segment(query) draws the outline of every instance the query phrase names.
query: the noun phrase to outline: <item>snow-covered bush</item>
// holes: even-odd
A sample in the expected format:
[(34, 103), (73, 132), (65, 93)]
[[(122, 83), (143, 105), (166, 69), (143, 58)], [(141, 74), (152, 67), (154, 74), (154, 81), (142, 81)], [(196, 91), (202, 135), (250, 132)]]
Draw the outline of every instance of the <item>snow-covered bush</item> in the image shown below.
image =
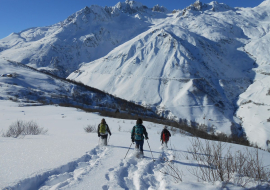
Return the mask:
[(12, 137), (16, 138), (21, 135), (23, 135), (24, 126), (24, 122), (19, 120), (18, 119), (15, 123), (11, 124), (7, 132), (2, 134), (3, 137)]
[(88, 126), (84, 128), (85, 132), (88, 133), (96, 133), (97, 131), (96, 127), (94, 126), (96, 125), (86, 125)]
[(46, 129), (47, 130), (43, 129), (45, 128), (39, 127), (37, 123), (33, 121), (28, 121), (30, 122), (25, 122), (24, 135), (34, 135), (45, 134), (49, 131)]
[(20, 120), (15, 121), (17, 122), (12, 123), (7, 131), (2, 133), (2, 136), (5, 137), (11, 137), (16, 138), (20, 136), (24, 137), (26, 135), (34, 135), (45, 134), (49, 131), (41, 127), (39, 127), (37, 123), (33, 121), (28, 121), (28, 122)]
[(198, 162), (197, 167), (189, 170), (199, 181), (212, 182), (221, 181), (225, 187), (229, 183), (233, 183), (241, 186), (245, 188), (248, 184), (253, 183), (260, 185), (263, 183), (269, 183), (270, 177), (270, 172), (268, 167), (263, 166), (261, 158), (259, 154), (259, 150), (254, 148), (246, 148), (241, 151), (239, 150), (232, 154), (231, 147), (227, 147), (227, 143), (205, 140), (204, 142), (198, 138), (194, 138), (191, 142), (191, 146), (188, 150), (191, 154), (192, 162)]

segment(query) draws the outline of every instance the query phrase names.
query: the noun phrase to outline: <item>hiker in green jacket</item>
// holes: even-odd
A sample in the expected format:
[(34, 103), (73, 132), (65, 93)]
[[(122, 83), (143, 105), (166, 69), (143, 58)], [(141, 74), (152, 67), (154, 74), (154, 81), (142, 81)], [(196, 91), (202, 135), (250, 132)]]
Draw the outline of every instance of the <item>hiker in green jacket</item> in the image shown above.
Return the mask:
[(108, 125), (107, 124), (104, 118), (100, 121), (102, 122), (98, 125), (98, 131), (97, 129), (98, 137), (100, 137), (102, 139), (103, 143), (103, 145), (107, 146), (107, 141), (108, 135), (109, 133), (111, 137), (111, 132)]
[(143, 151), (144, 137), (145, 136), (146, 141), (148, 138), (148, 134), (146, 130), (145, 126), (142, 125), (143, 122), (142, 119), (138, 118), (136, 124), (133, 128), (131, 132), (131, 136), (132, 142), (135, 142), (136, 144), (135, 148), (139, 149), (140, 150), (140, 154), (143, 155)]

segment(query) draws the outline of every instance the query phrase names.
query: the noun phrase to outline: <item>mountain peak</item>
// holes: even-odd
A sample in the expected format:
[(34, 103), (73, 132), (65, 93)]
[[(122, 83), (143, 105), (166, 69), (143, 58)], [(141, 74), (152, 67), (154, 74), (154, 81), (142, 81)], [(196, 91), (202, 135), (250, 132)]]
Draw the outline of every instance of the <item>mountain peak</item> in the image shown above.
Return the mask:
[(135, 7), (141, 7), (144, 5), (142, 3), (131, 0), (126, 0), (125, 3), (130, 5), (130, 6), (134, 8)]
[(116, 12), (116, 9), (126, 13), (133, 14), (139, 12), (146, 12), (148, 10), (156, 12), (168, 12), (168, 11), (165, 7), (158, 5), (155, 6), (151, 9), (150, 9), (146, 6), (139, 2), (131, 0), (127, 0), (124, 2), (119, 2), (113, 7), (111, 8), (115, 11), (112, 12)]
[(199, 0), (197, 0), (193, 5), (195, 9), (199, 10), (200, 11), (201, 10), (203, 5), (201, 1)]
[(209, 9), (210, 7), (211, 9), (211, 10), (216, 11), (223, 12), (221, 11), (226, 11), (234, 9), (234, 8), (231, 7), (226, 4), (222, 3), (218, 3), (217, 1), (213, 1), (211, 2), (208, 4), (207, 4)]
[(187, 11), (208, 11), (221, 12), (231, 10), (235, 9), (229, 6), (223, 3), (218, 3), (217, 1), (213, 1), (207, 4), (203, 3), (199, 0), (196, 0), (195, 2), (183, 10), (182, 16), (183, 15), (185, 15)]
[(167, 12), (168, 11), (165, 7), (161, 6), (159, 6), (158, 4), (152, 8), (152, 11), (157, 12)]
[(148, 8), (142, 4), (142, 3), (134, 1), (128, 0), (124, 1), (126, 2), (119, 2), (112, 8), (114, 9), (118, 9), (124, 12), (131, 14), (133, 14), (140, 11), (145, 11), (143, 10)]

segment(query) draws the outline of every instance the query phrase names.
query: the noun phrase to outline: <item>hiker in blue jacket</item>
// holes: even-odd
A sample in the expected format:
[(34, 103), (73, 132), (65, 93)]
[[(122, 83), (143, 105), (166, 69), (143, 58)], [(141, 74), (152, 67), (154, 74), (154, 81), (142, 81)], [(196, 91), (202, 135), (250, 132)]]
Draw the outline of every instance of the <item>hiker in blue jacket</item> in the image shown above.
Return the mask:
[(133, 128), (131, 132), (131, 136), (132, 142), (135, 142), (136, 144), (135, 148), (139, 149), (140, 150), (140, 154), (143, 155), (143, 150), (144, 138), (144, 136), (147, 141), (148, 137), (148, 134), (146, 130), (145, 126), (142, 125), (143, 122), (142, 119), (138, 118), (136, 124)]

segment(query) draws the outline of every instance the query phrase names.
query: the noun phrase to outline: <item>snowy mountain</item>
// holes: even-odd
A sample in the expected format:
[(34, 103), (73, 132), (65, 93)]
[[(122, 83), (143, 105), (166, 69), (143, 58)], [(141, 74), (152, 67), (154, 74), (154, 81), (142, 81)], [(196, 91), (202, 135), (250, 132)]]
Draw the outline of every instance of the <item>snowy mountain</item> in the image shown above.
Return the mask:
[[(248, 101), (241, 98), (244, 93), (258, 76), (255, 68), (260, 66), (254, 54), (261, 56), (257, 53), (251, 53), (259, 48), (249, 45), (255, 43), (261, 50), (262, 54), (266, 54), (265, 49), (270, 49), (264, 42), (262, 46), (261, 40), (267, 42), (269, 30), (269, 21), (267, 22), (269, 6), (269, 1), (266, 1), (261, 5), (253, 9), (231, 8), (227, 5), (214, 2), (205, 5), (198, 1), (187, 8), (174, 14), (169, 14), (163, 22), (155, 24), (150, 29), (116, 48), (103, 58), (83, 65), (76, 73), (71, 74), (68, 78), (77, 80), (121, 97), (155, 109), (159, 113), (164, 116), (175, 120), (186, 119), (200, 123), (204, 123), (228, 134), (235, 133), (241, 134), (242, 130), (238, 123), (244, 127), (244, 131), (252, 142), (256, 142), (262, 147), (267, 147), (266, 142), (270, 134), (264, 130), (260, 133), (253, 133), (243, 120), (243, 115), (239, 117), (242, 121), (235, 117), (240, 111), (235, 114), (242, 102)], [(263, 130), (267, 125), (267, 114), (263, 118)], [(254, 35), (261, 36), (259, 40)], [(265, 136), (259, 140), (258, 136)], [(259, 126), (255, 122), (253, 126)], [(263, 90), (268, 91), (269, 87)], [(240, 96), (241, 101), (237, 102)], [(264, 15), (263, 20), (260, 15)], [(257, 31), (252, 31), (258, 27)], [(266, 105), (263, 109), (268, 109)]]
[(28, 29), (19, 33), (14, 33), (0, 41), (0, 58), (23, 63), (42, 71), (50, 72), (59, 76), (78, 81), (122, 98), (150, 108), (163, 116), (177, 121), (184, 119), (214, 127), (219, 132), (241, 135), (245, 133), (250, 141), (258, 143), (260, 147), (267, 148), (270, 135), (268, 118), (270, 93), (269, 72), (270, 11), (270, 0), (266, 0), (256, 8), (233, 8), (215, 1), (207, 4), (198, 1), (183, 10), (170, 11), (159, 5), (149, 8), (140, 3), (128, 0), (110, 7), (89, 6), (72, 15), (64, 21), (51, 26)]
[(19, 33), (14, 33), (5, 38), (0, 41), (0, 56), (10, 60), (16, 61), (41, 70), (56, 74), (62, 77), (67, 77), (70, 73), (79, 68), (82, 63), (92, 61), (104, 56), (117, 46), (129, 40), (148, 29), (153, 22), (149, 19), (143, 17), (143, 14), (151, 15), (151, 18), (165, 18), (166, 16), (161, 10), (165, 11), (164, 8), (158, 6), (153, 10), (159, 10), (153, 12), (151, 9), (133, 1), (127, 1), (124, 3), (119, 3), (113, 7), (102, 7), (94, 5), (83, 9), (70, 16), (65, 20), (52, 26), (27, 29)]

